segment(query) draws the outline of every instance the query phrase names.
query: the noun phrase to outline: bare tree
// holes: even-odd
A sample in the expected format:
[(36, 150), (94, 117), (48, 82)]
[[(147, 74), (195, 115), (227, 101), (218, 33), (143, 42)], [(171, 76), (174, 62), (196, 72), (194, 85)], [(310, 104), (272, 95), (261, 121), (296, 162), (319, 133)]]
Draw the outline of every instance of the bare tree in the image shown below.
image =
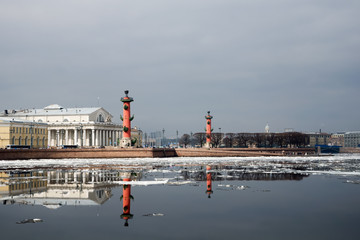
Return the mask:
[(184, 145), (185, 149), (189, 143), (190, 145), (191, 139), (189, 134), (184, 134), (181, 138), (179, 142), (181, 145)]
[(211, 142), (214, 147), (218, 148), (220, 146), (222, 138), (222, 134), (220, 133), (212, 133), (211, 136)]
[(224, 145), (225, 143), (226, 147), (230, 147), (231, 148), (235, 145), (236, 139), (236, 134), (234, 133), (226, 133), (225, 136), (224, 141)]
[(265, 136), (266, 140), (266, 146), (269, 147), (274, 147), (275, 140), (276, 134), (277, 133), (268, 133), (264, 134), (267, 136)]
[(240, 147), (247, 147), (248, 142), (250, 139), (250, 134), (248, 133), (237, 133), (236, 136), (237, 145)]
[(254, 143), (255, 143), (257, 147), (262, 147), (264, 144), (264, 137), (265, 137), (263, 133), (255, 133), (254, 136)]
[(193, 135), (195, 142), (196, 143), (200, 145), (202, 147), (203, 145), (206, 141), (206, 133), (200, 132), (198, 133), (196, 133)]

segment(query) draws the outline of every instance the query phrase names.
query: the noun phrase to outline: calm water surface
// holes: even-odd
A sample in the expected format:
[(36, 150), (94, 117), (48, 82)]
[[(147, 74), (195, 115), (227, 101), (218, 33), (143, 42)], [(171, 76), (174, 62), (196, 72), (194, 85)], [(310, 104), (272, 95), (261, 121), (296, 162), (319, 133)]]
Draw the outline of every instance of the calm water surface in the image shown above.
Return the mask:
[[(31, 162), (1, 163), (0, 180), (0, 217), (1, 239), (201, 239), (217, 239), (221, 238), (248, 239), (358, 239), (360, 232), (360, 173), (359, 169), (360, 157), (347, 155), (330, 158), (311, 158), (305, 159), (283, 158), (274, 159), (270, 158), (247, 159), (241, 158), (207, 159), (128, 160), (120, 161), (108, 159), (98, 160), (88, 160), (86, 164), (72, 160), (65, 162)], [(28, 219), (41, 218), (42, 222), (24, 223)]]

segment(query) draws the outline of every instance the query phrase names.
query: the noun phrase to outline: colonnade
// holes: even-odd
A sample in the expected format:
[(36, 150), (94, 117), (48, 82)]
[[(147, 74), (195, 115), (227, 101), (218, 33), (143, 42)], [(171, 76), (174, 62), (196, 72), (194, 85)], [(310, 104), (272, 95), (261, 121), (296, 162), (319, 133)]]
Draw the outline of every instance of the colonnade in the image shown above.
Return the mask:
[(84, 128), (79, 127), (75, 128), (60, 128), (54, 129), (48, 128), (48, 145), (51, 146), (76, 145), (80, 146), (91, 146), (95, 147), (106, 146), (118, 146), (118, 139), (121, 139), (121, 134), (122, 134), (121, 130), (117, 129), (108, 129)]

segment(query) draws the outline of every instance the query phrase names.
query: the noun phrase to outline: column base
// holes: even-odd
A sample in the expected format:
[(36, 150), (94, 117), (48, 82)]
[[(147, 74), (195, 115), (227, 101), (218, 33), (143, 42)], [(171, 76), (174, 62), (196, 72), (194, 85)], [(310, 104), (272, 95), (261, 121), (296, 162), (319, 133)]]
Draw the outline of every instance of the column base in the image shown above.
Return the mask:
[(205, 148), (210, 149), (212, 146), (210, 142), (206, 142), (203, 146), (203, 148)]
[(120, 142), (120, 147), (125, 148), (130, 148), (131, 146), (131, 138), (122, 138)]

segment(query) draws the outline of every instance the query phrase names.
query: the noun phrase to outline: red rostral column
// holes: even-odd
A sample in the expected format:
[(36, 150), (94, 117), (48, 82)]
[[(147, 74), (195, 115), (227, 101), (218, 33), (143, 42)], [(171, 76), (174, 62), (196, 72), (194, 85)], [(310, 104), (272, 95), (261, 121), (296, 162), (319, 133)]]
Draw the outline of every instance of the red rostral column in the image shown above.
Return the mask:
[(125, 93), (126, 96), (120, 99), (123, 103), (123, 118), (121, 115), (120, 117), (123, 122), (123, 135), (122, 139), (120, 143), (120, 146), (125, 148), (130, 147), (131, 147), (131, 122), (133, 120), (134, 116), (130, 117), (130, 103), (135, 100), (132, 98), (128, 96), (129, 91), (127, 89), (125, 92)]
[(206, 141), (205, 148), (210, 148), (211, 146), (211, 134), (212, 130), (211, 125), (211, 121), (213, 117), (213, 116), (210, 115), (210, 111), (208, 111), (208, 115), (206, 117), (205, 115), (206, 121)]
[[(123, 187), (123, 193), (122, 197), (123, 205), (123, 213), (121, 216), (121, 218), (125, 220), (125, 222), (124, 226), (128, 227), (128, 219), (130, 219), (134, 216), (130, 213), (130, 201), (132, 197), (131, 194), (131, 185), (129, 184), (124, 184)], [(130, 181), (130, 178), (126, 178), (122, 180), (125, 181)]]

